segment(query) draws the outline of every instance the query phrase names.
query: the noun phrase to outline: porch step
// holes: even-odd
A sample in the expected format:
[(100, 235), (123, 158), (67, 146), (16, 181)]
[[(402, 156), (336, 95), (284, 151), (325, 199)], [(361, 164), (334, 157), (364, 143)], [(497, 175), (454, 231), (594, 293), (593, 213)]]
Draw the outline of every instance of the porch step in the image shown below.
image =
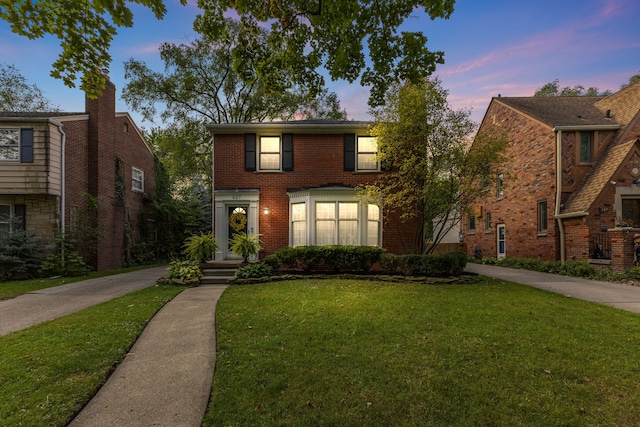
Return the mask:
[(225, 284), (234, 278), (236, 268), (240, 265), (240, 261), (234, 261), (211, 261), (201, 265), (203, 276), (200, 280), (200, 284)]

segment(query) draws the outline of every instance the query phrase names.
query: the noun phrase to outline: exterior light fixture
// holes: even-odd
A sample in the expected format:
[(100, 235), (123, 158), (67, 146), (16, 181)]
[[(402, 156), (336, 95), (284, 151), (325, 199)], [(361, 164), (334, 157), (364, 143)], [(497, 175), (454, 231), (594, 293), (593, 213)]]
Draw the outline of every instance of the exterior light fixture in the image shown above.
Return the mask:
[(263, 209), (263, 214), (265, 215), (269, 215), (270, 210), (268, 206), (264, 206)]

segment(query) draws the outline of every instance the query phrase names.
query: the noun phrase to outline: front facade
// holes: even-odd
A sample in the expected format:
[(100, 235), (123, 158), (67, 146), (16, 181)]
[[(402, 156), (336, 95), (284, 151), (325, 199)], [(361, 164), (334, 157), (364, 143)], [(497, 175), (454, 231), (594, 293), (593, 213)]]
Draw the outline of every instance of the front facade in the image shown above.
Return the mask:
[(209, 129), (213, 136), (214, 230), (219, 246), (214, 259), (230, 259), (235, 258), (226, 242), (237, 232), (245, 232), (250, 235), (260, 234), (264, 257), (285, 246), (342, 245), (379, 246), (393, 253), (406, 253), (415, 230), (413, 223), (401, 221), (376, 204), (362, 202), (356, 197), (357, 187), (375, 181), (381, 171), (376, 159), (376, 141), (368, 133), (369, 122), (337, 121), (298, 121), (294, 122), (280, 122), (210, 125)]
[(21, 227), (41, 241), (48, 250), (53, 250), (57, 231), (77, 236), (86, 257), (95, 269), (100, 270), (122, 267), (126, 262), (132, 244), (141, 237), (138, 232), (141, 225), (144, 195), (155, 190), (154, 156), (128, 114), (115, 112), (115, 86), (109, 81), (103, 95), (95, 100), (86, 99), (86, 113), (0, 113), (0, 232), (10, 231), (11, 227)]
[(465, 219), (463, 228), (469, 256), (536, 258), (546, 260), (588, 260), (592, 263), (610, 267), (617, 272), (632, 267), (634, 248), (633, 235), (640, 232), (640, 114), (640, 85), (635, 83), (608, 97), (534, 97), (520, 98), (498, 97), (492, 99), (479, 131), (491, 130), (506, 133), (510, 142), (508, 164), (492, 185), (491, 195), (480, 202)]

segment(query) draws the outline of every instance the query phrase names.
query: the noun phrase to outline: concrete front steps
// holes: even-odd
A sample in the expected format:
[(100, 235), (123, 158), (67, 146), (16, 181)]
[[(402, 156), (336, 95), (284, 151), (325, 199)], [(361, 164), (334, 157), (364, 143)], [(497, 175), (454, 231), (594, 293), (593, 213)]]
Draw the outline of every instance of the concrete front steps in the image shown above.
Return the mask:
[(224, 261), (211, 261), (201, 264), (201, 268), (204, 276), (200, 280), (200, 285), (215, 284), (226, 284), (234, 278), (235, 269), (241, 265), (241, 260), (226, 260)]

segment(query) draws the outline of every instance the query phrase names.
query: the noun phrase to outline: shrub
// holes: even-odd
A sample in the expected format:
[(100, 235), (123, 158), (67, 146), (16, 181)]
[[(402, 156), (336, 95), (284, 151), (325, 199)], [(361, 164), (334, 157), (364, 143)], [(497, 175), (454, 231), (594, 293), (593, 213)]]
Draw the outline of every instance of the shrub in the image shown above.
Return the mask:
[(185, 283), (194, 282), (199, 280), (202, 274), (197, 261), (189, 260), (181, 261), (175, 260), (170, 262), (170, 266), (165, 277), (170, 280), (181, 281)]
[(191, 260), (197, 262), (202, 262), (211, 260), (213, 255), (218, 248), (218, 246), (215, 238), (211, 232), (206, 233), (202, 232), (199, 235), (195, 234), (185, 239), (183, 246), (183, 253)]
[(86, 275), (91, 269), (80, 255), (77, 249), (77, 241), (66, 234), (58, 233), (56, 236), (56, 250), (43, 261), (39, 271), (40, 275), (47, 277), (53, 276), (74, 277)]
[(365, 272), (369, 270), (371, 266), (380, 260), (382, 251), (379, 247), (356, 246), (327, 245), (325, 246), (310, 246), (288, 247), (282, 248), (268, 258), (268, 263), (279, 270), (301, 270), (306, 271), (323, 270), (347, 272)]
[(405, 274), (411, 276), (417, 276), (440, 277), (460, 275), (463, 271), (467, 261), (467, 255), (460, 253), (450, 253), (442, 255), (428, 255), (412, 254), (400, 256), (401, 266), (401, 271)]
[(271, 276), (273, 271), (272, 267), (263, 262), (258, 263), (251, 263), (241, 267), (236, 270), (235, 275), (238, 278), (246, 279), (247, 278), (257, 278)]
[(400, 257), (394, 254), (386, 253), (382, 253), (379, 260), (381, 269), (386, 272), (392, 273), (396, 273), (400, 271), (401, 262)]
[(23, 280), (37, 277), (41, 260), (39, 256), (42, 251), (42, 246), (40, 242), (33, 240), (33, 236), (28, 236), (24, 230), (15, 230), (15, 231), (0, 235), (0, 281), (17, 280)]
[(230, 241), (231, 247), (231, 251), (235, 254), (242, 257), (244, 263), (247, 263), (249, 256), (257, 255), (261, 248), (259, 238), (259, 234), (249, 236), (245, 233), (235, 233)]

